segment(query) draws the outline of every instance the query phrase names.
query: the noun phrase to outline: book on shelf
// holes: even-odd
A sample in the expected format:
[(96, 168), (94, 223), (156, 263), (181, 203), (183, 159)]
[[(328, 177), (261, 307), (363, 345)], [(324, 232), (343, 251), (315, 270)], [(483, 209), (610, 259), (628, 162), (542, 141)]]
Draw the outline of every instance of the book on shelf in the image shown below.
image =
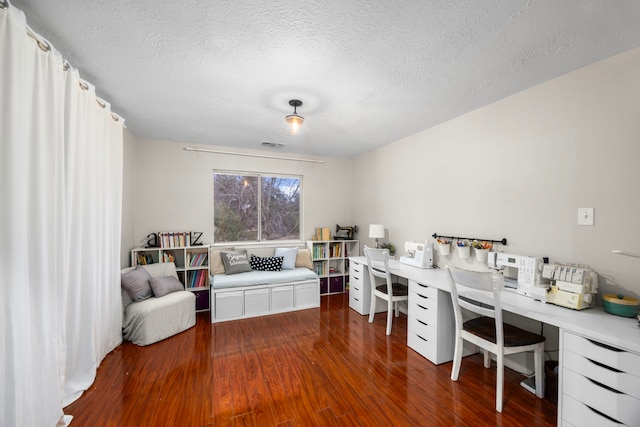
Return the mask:
[(190, 232), (157, 232), (157, 238), (160, 248), (172, 248), (185, 247), (190, 246), (191, 237)]

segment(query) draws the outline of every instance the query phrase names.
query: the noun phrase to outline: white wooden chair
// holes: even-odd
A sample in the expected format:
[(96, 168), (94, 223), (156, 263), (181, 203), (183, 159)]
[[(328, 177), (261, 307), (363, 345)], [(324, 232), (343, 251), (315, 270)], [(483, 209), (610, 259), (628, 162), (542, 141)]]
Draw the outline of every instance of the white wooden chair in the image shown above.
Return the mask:
[(371, 285), (371, 304), (369, 318), (369, 324), (374, 321), (376, 305), (376, 297), (387, 301), (387, 320), (386, 335), (391, 335), (392, 321), (395, 308), (395, 316), (399, 317), (399, 311), (398, 302), (408, 300), (408, 290), (407, 286), (397, 283), (392, 283), (391, 274), (389, 268), (389, 253), (388, 249), (376, 249), (365, 247), (364, 251), (367, 262)]
[[(458, 380), (461, 364), (463, 348), (463, 340), (469, 341), (481, 348), (484, 354), (484, 367), (490, 368), (489, 352), (495, 354), (497, 363), (496, 394), (496, 411), (503, 412), (504, 355), (530, 351), (534, 352), (536, 397), (544, 398), (544, 378), (543, 363), (545, 338), (540, 335), (503, 323), (500, 295), (503, 285), (503, 274), (488, 272), (474, 272), (460, 269), (450, 265), (447, 268), (449, 273), (456, 328), (454, 357), (451, 378), (454, 382)], [(463, 322), (461, 307), (481, 316), (474, 319)]]

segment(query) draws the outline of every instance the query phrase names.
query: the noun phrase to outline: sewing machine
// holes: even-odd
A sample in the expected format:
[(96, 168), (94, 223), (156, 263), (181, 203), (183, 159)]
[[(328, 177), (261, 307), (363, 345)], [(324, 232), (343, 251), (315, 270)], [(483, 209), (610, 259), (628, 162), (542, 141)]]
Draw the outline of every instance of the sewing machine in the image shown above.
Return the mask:
[(433, 268), (433, 248), (431, 243), (426, 242), (422, 243), (410, 241), (406, 241), (404, 245), (405, 249), (409, 254), (409, 257), (400, 257), (399, 261), (405, 264), (421, 268)]
[(504, 270), (504, 280), (505, 288), (515, 290), (516, 292), (542, 302), (547, 302), (547, 291), (550, 285), (547, 280), (542, 278), (543, 262), (542, 258), (528, 256), (508, 254), (495, 252), (490, 252), (487, 263), (490, 269)]

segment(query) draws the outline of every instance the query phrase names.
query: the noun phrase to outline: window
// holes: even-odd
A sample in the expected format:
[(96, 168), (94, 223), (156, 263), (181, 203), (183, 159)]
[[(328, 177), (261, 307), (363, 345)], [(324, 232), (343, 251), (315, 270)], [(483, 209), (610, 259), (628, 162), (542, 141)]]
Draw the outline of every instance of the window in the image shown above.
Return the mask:
[(264, 241), (285, 240), (301, 240), (300, 220), (301, 216), (301, 176), (282, 176), (225, 172), (214, 172), (214, 242), (221, 242)]

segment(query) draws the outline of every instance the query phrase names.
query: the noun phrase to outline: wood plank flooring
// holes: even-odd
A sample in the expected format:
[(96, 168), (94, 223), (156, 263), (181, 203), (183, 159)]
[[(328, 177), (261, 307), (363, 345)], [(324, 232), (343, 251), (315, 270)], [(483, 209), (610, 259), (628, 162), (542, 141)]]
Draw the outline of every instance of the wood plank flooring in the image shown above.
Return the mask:
[(519, 385), (524, 376), (507, 369), (505, 373), (505, 405), (503, 414), (495, 412), (495, 369), (484, 369), (479, 354), (463, 359), (459, 382), (450, 381), (451, 363), (435, 366), (406, 346), (407, 320), (405, 315), (395, 318), (391, 337), (385, 336), (386, 314), (377, 314), (374, 324), (367, 323), (367, 318), (348, 308), (348, 293), (321, 297), (321, 308), (211, 325), (209, 313), (198, 313), (196, 327), (151, 346), (141, 347), (125, 342), (103, 360), (93, 385), (81, 398), (66, 408), (64, 413), (73, 415), (72, 427), (93, 426), (284, 426), (525, 426), (552, 426), (556, 424), (556, 405), (545, 399), (539, 399)]

